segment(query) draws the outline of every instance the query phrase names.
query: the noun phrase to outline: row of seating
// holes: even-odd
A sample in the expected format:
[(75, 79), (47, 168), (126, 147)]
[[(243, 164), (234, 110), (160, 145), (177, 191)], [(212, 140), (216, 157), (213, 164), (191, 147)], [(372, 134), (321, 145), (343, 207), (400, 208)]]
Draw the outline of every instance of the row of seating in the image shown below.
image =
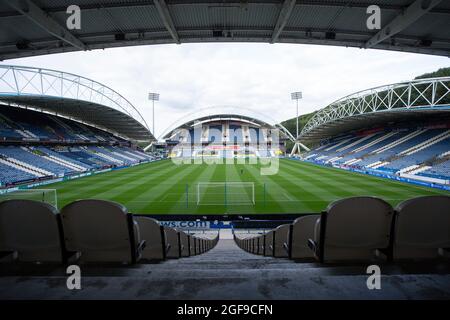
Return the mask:
[(381, 199), (373, 197), (355, 197), (338, 200), (330, 204), (321, 215), (308, 215), (298, 218), (291, 224), (280, 225), (275, 229), (261, 235), (251, 236), (246, 238), (234, 236), (235, 241), (240, 248), (254, 254), (277, 257), (284, 257), (297, 260), (306, 260), (315, 259), (321, 262), (368, 261), (379, 259), (391, 261), (396, 260), (412, 260), (448, 257), (450, 252), (450, 196), (425, 196), (407, 200), (399, 204), (395, 209), (389, 204)]
[(218, 240), (218, 235), (213, 239), (207, 239), (187, 234), (169, 227), (161, 226), (157, 220), (143, 216), (133, 216), (123, 205), (110, 201), (89, 199), (75, 201), (65, 206), (60, 212), (54, 207), (46, 203), (32, 200), (7, 200), (0, 203), (0, 260), (5, 261), (68, 263), (123, 263), (132, 264), (141, 260), (150, 261), (186, 257), (203, 253), (214, 247)]

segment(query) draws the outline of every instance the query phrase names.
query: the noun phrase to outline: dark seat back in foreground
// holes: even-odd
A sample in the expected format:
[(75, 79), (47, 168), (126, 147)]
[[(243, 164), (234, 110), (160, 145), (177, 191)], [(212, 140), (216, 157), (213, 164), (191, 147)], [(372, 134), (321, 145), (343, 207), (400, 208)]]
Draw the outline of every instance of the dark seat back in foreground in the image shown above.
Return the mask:
[(292, 259), (297, 259), (314, 258), (314, 254), (308, 246), (308, 240), (314, 238), (314, 234), (315, 226), (317, 221), (320, 217), (320, 215), (309, 215), (297, 218), (291, 225), (289, 231), (287, 239), (286, 247), (288, 248), (289, 257)]
[(152, 218), (148, 217), (139, 216), (135, 216), (134, 220), (138, 223), (141, 239), (145, 241), (145, 247), (142, 253), (142, 259), (149, 260), (164, 260), (166, 256), (168, 250), (165, 239), (165, 234), (164, 227), (161, 226), (158, 221)]
[(32, 200), (7, 200), (0, 203), (0, 255), (14, 258), (18, 261), (31, 262), (62, 262), (64, 259), (64, 243), (60, 217), (57, 209), (49, 204)]
[(179, 236), (181, 248), (180, 246), (181, 256), (182, 257), (189, 257), (190, 255), (190, 239), (189, 235), (182, 231), (179, 231)]
[(285, 224), (278, 226), (274, 231), (274, 237), (273, 244), (274, 242), (273, 251), (273, 256), (276, 257), (288, 257), (288, 252), (285, 246), (286, 241), (287, 243), (288, 233), (290, 228), (290, 224)]
[(79, 200), (66, 205), (61, 212), (65, 236), (67, 250), (75, 253), (81, 262), (105, 262), (134, 263), (140, 259), (145, 242), (141, 241), (138, 225), (124, 206), (114, 202), (102, 200)]
[(331, 261), (369, 261), (375, 258), (376, 253), (383, 252), (389, 248), (391, 224), (394, 215), (392, 207), (386, 201), (373, 197), (354, 197), (336, 201), (330, 204), (327, 209), (316, 222), (314, 234), (314, 240), (310, 239), (309, 245), (320, 262)]
[(169, 248), (167, 254), (167, 258), (180, 258), (180, 243), (179, 238), (178, 231), (173, 228), (169, 227), (164, 227), (165, 232), (166, 236), (166, 241), (168, 245)]
[(274, 236), (274, 232), (273, 230), (268, 232), (264, 235), (264, 251), (263, 255), (266, 256), (273, 256), (273, 244)]
[(445, 255), (450, 249), (450, 196), (425, 196), (404, 201), (396, 207), (396, 215), (393, 252), (394, 259), (420, 259), (435, 258)]

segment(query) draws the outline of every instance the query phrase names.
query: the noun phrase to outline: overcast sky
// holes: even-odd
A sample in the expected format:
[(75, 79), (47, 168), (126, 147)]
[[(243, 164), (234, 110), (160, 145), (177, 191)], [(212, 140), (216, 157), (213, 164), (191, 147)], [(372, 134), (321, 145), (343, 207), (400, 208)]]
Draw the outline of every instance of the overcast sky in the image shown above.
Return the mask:
[(151, 127), (151, 104), (147, 99), (147, 92), (160, 92), (161, 100), (156, 107), (156, 137), (175, 121), (196, 110), (212, 106), (230, 105), (254, 110), (270, 116), (278, 122), (295, 116), (295, 103), (289, 99), (292, 91), (303, 91), (303, 99), (300, 103), (300, 114), (308, 113), (324, 107), (335, 100), (357, 91), (380, 85), (411, 79), (421, 74), (450, 66), (450, 59), (442, 57), (385, 51), (311, 45), (263, 44), (184, 44), (180, 45), (160, 45), (133, 47), (51, 55), (5, 61), (2, 63), (55, 69), (85, 76), (109, 86), (124, 96), (140, 110), (147, 122)]

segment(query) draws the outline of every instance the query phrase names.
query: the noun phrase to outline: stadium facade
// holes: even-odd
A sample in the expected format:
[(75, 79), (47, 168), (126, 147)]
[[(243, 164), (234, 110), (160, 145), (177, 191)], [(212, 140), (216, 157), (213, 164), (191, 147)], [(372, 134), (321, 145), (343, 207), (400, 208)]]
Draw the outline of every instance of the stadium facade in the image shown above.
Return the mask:
[[(232, 230), (193, 233), (163, 225), (150, 217), (130, 213), (123, 204), (99, 199), (79, 200), (78, 194), (60, 210), (44, 201), (10, 200), (0, 202), (0, 298), (5, 299), (118, 299), (347, 299), (446, 299), (450, 298), (449, 257), (450, 198), (446, 191), (414, 186), (409, 198), (394, 206), (378, 197), (360, 195), (373, 182), (378, 195), (393, 190), (396, 195), (403, 191), (401, 183), (384, 184), (375, 178), (284, 159), (288, 169), (279, 179), (305, 195), (313, 195), (312, 203), (334, 197), (323, 211), (272, 219), (270, 228), (240, 216), (223, 216)], [(0, 1), (0, 56), (0, 60), (45, 54), (144, 44), (202, 42), (269, 42), (318, 44), (381, 49), (449, 56), (450, 42), (448, 38), (450, 6), (447, 1), (394, 0), (364, 1), (209, 1), (83, 1), (81, 7), (85, 24), (81, 30), (68, 30), (65, 26), (69, 1), (13, 1)], [(2, 181), (30, 175), (32, 180), (92, 170), (96, 171), (154, 160), (133, 145), (137, 140), (154, 141), (143, 119), (115, 92), (82, 78), (64, 73), (8, 67), (6, 73), (13, 75), (1, 100), (0, 114), (2, 139), (0, 154)], [(296, 138), (321, 144), (303, 157), (308, 161), (376, 174), (375, 169), (395, 179), (406, 173), (441, 185), (448, 173), (448, 79), (430, 79), (360, 93), (337, 102), (319, 112)], [(190, 148), (187, 157), (219, 148), (219, 155), (232, 157), (260, 150), (261, 143), (267, 146), (275, 126), (229, 113), (199, 120), (200, 135), (195, 135), (195, 121), (174, 129), (167, 139)], [(187, 194), (174, 193), (151, 176), (125, 192), (141, 202), (157, 207), (157, 202), (148, 203), (142, 188), (166, 198), (189, 200)], [(180, 176), (168, 161), (160, 161), (150, 168), (157, 177), (178, 182), (192, 172), (193, 168)], [(369, 30), (366, 25), (368, 4), (378, 6), (386, 22), (381, 30)], [(83, 269), (82, 291), (69, 286), (66, 267), (69, 262)], [(363, 184), (355, 186), (359, 196), (342, 197), (357, 179)], [(280, 185), (284, 199), (268, 199), (278, 208), (290, 197)], [(135, 183), (142, 171), (117, 181)], [(80, 97), (90, 87), (95, 100)], [(24, 72), (33, 75), (23, 82), (17, 81)], [(86, 183), (97, 192), (101, 190), (91, 180)], [(237, 127), (230, 142), (230, 125)], [(30, 84), (37, 93), (22, 90)], [(330, 180), (321, 180), (320, 174), (326, 172)], [(294, 313), (305, 311), (296, 303)], [(47, 94), (62, 82), (56, 93)], [(320, 194), (327, 183), (332, 187)]]

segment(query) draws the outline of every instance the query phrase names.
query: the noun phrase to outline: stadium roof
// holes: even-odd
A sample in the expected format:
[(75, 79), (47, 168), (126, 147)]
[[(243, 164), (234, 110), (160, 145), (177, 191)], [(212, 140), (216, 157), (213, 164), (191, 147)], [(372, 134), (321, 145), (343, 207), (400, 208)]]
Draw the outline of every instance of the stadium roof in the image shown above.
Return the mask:
[(278, 128), (283, 133), (285, 137), (291, 140), (295, 140), (288, 130), (283, 126), (277, 123), (268, 117), (253, 110), (249, 109), (227, 106), (229, 107), (221, 106), (215, 106), (217, 107), (204, 108), (184, 116), (165, 130), (161, 136), (162, 139), (169, 139), (180, 129), (187, 129), (203, 123), (226, 121), (230, 121), (243, 122), (258, 127)]
[(308, 121), (298, 137), (302, 141), (315, 141), (328, 138), (353, 130), (368, 129), (377, 126), (387, 127), (393, 122), (404, 122), (419, 121), (431, 118), (444, 121), (450, 121), (450, 76), (441, 78), (421, 79), (382, 86), (355, 93), (337, 100), (319, 111)]
[(76, 75), (59, 71), (37, 68), (17, 66), (0, 65), (0, 103), (50, 113), (77, 121), (99, 128), (129, 140), (142, 141), (150, 141), (155, 140), (144, 119), (139, 112), (131, 103), (118, 93), (110, 88), (95, 81)]
[[(249, 42), (314, 44), (381, 49), (450, 56), (450, 2), (439, 0), (257, 0), (156, 0), (152, 1), (134, 0), (82, 0), (75, 2), (81, 9), (81, 30), (67, 30), (66, 23), (68, 18), (67, 7), (75, 3), (68, 0), (0, 0), (0, 60), (54, 53), (138, 45), (174, 43), (211, 42)], [(366, 9), (371, 5), (378, 5), (381, 10), (382, 30), (368, 30), (366, 23), (369, 16)]]

